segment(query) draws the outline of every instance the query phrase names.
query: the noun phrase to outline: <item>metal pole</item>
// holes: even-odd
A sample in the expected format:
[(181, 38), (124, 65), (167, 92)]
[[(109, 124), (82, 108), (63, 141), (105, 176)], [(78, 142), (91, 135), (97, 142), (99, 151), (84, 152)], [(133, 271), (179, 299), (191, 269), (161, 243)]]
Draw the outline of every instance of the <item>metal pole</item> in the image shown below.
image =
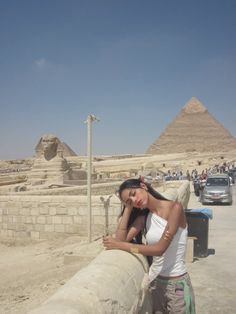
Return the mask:
[(87, 215), (88, 239), (89, 244), (91, 241), (92, 236), (91, 235), (91, 219), (92, 215), (91, 204), (91, 185), (92, 165), (92, 122), (96, 120), (99, 121), (99, 119), (94, 116), (95, 115), (89, 114), (85, 123), (87, 123), (87, 201), (88, 211)]
[(92, 141), (91, 122), (92, 122), (91, 115), (88, 115), (87, 124), (87, 159), (88, 157), (87, 164), (87, 196), (88, 216), (88, 241), (90, 244), (91, 240), (91, 178), (92, 158)]

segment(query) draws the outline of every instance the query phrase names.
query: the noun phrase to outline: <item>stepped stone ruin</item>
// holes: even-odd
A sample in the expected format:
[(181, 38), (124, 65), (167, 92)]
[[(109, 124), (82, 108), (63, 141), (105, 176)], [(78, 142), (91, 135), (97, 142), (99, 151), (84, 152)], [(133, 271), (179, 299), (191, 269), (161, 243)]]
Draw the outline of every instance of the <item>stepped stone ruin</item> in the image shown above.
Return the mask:
[(154, 141), (146, 151), (147, 154), (168, 154), (177, 153), (200, 152), (210, 152), (212, 153), (222, 151), (229, 151), (236, 148), (236, 139), (231, 135), (229, 131), (225, 128), (209, 113), (207, 109), (199, 100), (194, 97), (192, 97), (185, 105), (177, 116), (166, 128), (157, 140)]

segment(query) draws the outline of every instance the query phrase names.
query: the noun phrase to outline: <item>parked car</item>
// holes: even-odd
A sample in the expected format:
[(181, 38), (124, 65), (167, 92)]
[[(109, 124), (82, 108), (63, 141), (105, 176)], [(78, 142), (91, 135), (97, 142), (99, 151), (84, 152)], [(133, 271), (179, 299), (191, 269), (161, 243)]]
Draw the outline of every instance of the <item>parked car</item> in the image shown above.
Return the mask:
[(202, 191), (201, 193), (201, 197), (200, 198), (203, 205), (210, 203), (214, 203), (227, 204), (232, 205), (233, 201), (232, 192), (232, 184), (230, 178), (228, 174), (218, 174), (214, 175), (211, 175), (207, 178), (205, 186)]

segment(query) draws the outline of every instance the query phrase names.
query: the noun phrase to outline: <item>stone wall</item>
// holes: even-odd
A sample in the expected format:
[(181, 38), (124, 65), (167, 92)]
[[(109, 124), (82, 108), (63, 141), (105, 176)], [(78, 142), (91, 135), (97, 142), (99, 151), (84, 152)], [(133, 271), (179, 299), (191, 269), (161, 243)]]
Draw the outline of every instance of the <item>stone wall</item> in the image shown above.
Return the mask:
[[(45, 239), (55, 237), (75, 234), (77, 235), (86, 236), (87, 232), (87, 197), (70, 195), (66, 196), (54, 196), (20, 195), (0, 196), (0, 235), (4, 237), (24, 238)], [(100, 236), (104, 234), (105, 230), (113, 231), (117, 223), (117, 217), (120, 212), (120, 203), (115, 194), (110, 200), (109, 208), (105, 208), (99, 196), (92, 196), (92, 236)], [(107, 196), (103, 196), (105, 200)], [(109, 212), (106, 217), (107, 210)]]
[[(5, 237), (22, 238), (45, 239), (62, 236), (73, 235), (86, 236), (88, 228), (87, 223), (88, 210), (87, 209), (87, 196), (83, 195), (30, 195), (22, 193), (17, 193), (10, 195), (0, 195), (0, 236)], [(113, 233), (117, 224), (117, 218), (120, 212), (121, 208), (119, 199), (114, 194), (106, 195), (102, 194), (102, 198), (98, 195), (92, 196), (92, 222), (91, 220), (92, 237), (102, 236), (106, 232)], [(189, 189), (189, 181), (174, 181), (168, 183), (166, 190), (161, 187), (158, 190), (169, 199), (177, 199), (182, 202), (184, 208), (187, 208)], [(104, 192), (104, 188), (100, 192)]]

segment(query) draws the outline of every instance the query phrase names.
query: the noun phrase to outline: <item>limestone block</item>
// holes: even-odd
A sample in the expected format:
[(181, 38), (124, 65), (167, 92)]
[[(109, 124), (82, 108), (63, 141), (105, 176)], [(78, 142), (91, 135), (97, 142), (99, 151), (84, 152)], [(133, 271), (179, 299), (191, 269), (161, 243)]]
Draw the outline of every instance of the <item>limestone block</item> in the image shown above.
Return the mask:
[(6, 223), (9, 221), (9, 217), (6, 215), (4, 215), (3, 218), (3, 222)]
[(76, 226), (71, 224), (72, 225), (65, 225), (65, 232), (68, 233), (77, 233), (76, 230), (77, 232), (77, 227)]
[(16, 231), (15, 233), (15, 237), (20, 238), (25, 238), (29, 237), (30, 234), (28, 232), (24, 231)]
[(9, 214), (8, 213), (8, 209), (7, 208), (3, 208), (2, 210), (2, 214), (5, 215)]
[(105, 222), (105, 217), (103, 216), (93, 216), (92, 218), (93, 224), (96, 224), (94, 225), (98, 224), (104, 226)]
[(25, 215), (26, 216), (30, 215), (30, 210), (31, 212), (30, 208), (20, 208), (19, 213), (21, 215)]
[(11, 230), (7, 230), (7, 237), (11, 237), (11, 238), (15, 237), (15, 231)]
[(39, 210), (39, 214), (42, 215), (48, 215), (49, 214), (49, 210), (48, 207), (44, 207), (46, 208), (40, 208)]
[(55, 232), (64, 233), (65, 231), (65, 226), (62, 224), (55, 224), (54, 226)]
[(74, 216), (73, 219), (75, 224), (82, 224), (83, 222), (83, 218), (80, 216)]
[(56, 215), (56, 209), (54, 206), (53, 208), (49, 208), (49, 214), (53, 216)]
[(52, 223), (55, 224), (62, 224), (62, 218), (64, 217), (60, 216), (53, 216), (52, 219)]
[(46, 216), (46, 224), (52, 224), (53, 222), (53, 220), (51, 216)]
[(82, 216), (87, 214), (87, 207), (85, 206), (82, 207), (80, 206), (79, 205), (78, 214)]
[(38, 219), (35, 221), (39, 224), (45, 224), (46, 222), (46, 217), (44, 216), (40, 216), (36, 218)]
[(17, 228), (17, 224), (13, 223), (8, 223), (8, 229), (11, 230), (16, 230)]
[(40, 232), (44, 231), (45, 229), (44, 224), (35, 224), (34, 226), (34, 230)]
[(30, 232), (33, 231), (35, 226), (32, 224), (26, 224), (26, 231), (29, 232), (29, 236), (30, 236)]
[(17, 215), (19, 216), (13, 216), (14, 220), (18, 223), (26, 223), (26, 218), (28, 217)]
[(7, 230), (3, 230), (3, 228), (0, 232), (1, 237), (7, 237), (8, 235), (8, 231)]
[(54, 232), (55, 230), (54, 229), (54, 225), (51, 224), (47, 225), (49, 224), (45, 224), (45, 232)]
[(61, 233), (51, 232), (41, 231), (40, 234), (40, 239), (53, 239), (61, 237)]
[(188, 237), (187, 243), (186, 256), (186, 262), (189, 262), (190, 263), (194, 261), (194, 241), (197, 240), (197, 237)]
[(32, 208), (30, 214), (33, 216), (38, 216), (39, 214), (39, 209), (37, 208)]
[(78, 235), (83, 236), (87, 233), (87, 225), (83, 225), (79, 224), (80, 225), (75, 224), (73, 225), (65, 225), (66, 230), (65, 228), (66, 231), (68, 227), (70, 231), (71, 230), (74, 230), (74, 233)]
[(73, 218), (69, 216), (70, 217), (66, 216), (63, 216), (62, 219), (62, 223), (65, 224), (73, 224)]
[(69, 207), (71, 208), (68, 208), (68, 215), (72, 216), (77, 215), (77, 208), (73, 207)]
[(6, 222), (11, 223), (13, 223), (13, 216), (12, 216), (8, 215), (10, 216), (5, 216), (6, 220)]
[(105, 208), (102, 206), (103, 207), (99, 206), (95, 206), (97, 207), (93, 206), (92, 209), (92, 214), (96, 216), (100, 215), (104, 215), (105, 211)]
[(30, 235), (33, 239), (39, 239), (40, 237), (40, 235), (39, 237), (40, 233), (36, 231), (32, 231), (31, 230)]
[(22, 223), (21, 223), (17, 225), (15, 230), (20, 231), (25, 231), (26, 229), (26, 224)]
[(20, 207), (18, 203), (18, 207), (14, 207), (17, 205), (13, 203), (11, 203), (11, 204), (11, 208), (8, 209), (8, 213), (6, 214), (11, 215), (18, 215), (20, 212)]
[(56, 214), (59, 215), (66, 215), (67, 213), (67, 208), (65, 207), (58, 207), (60, 208), (56, 208)]
[(26, 217), (26, 222), (27, 224), (31, 224), (33, 222), (32, 217)]

